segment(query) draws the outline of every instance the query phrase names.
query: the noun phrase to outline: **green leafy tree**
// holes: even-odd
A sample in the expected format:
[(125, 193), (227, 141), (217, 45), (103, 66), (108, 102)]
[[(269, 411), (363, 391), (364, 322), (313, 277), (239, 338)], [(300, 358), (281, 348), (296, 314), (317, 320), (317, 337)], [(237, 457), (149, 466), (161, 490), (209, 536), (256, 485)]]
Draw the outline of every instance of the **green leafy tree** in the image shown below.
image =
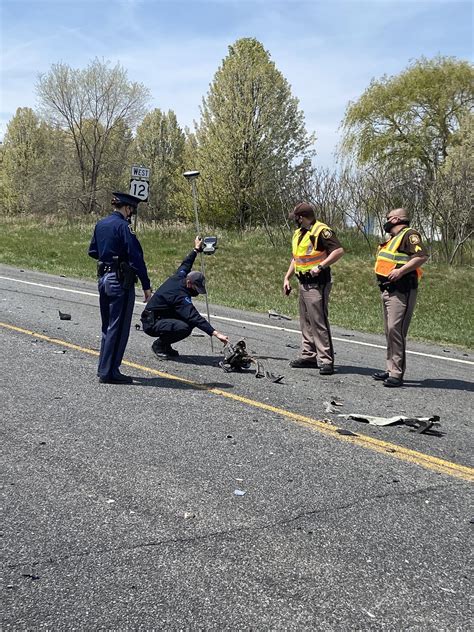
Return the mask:
[(203, 214), (207, 219), (227, 224), (235, 224), (243, 228), (262, 219), (268, 207), (275, 208), (285, 179), (290, 178), (298, 163), (310, 156), (314, 137), (306, 132), (303, 113), (298, 109), (298, 100), (292, 96), (289, 84), (270, 59), (269, 54), (257, 40), (244, 37), (229, 47), (229, 52), (217, 71), (201, 109), (201, 122), (196, 128), (197, 160), (201, 174), (199, 189)]
[(53, 124), (65, 130), (73, 142), (82, 183), (82, 196), (79, 200), (86, 212), (92, 212), (96, 209), (101, 172), (106, 161), (106, 155), (118, 130), (133, 128), (143, 115), (146, 101), (149, 95), (148, 90), (142, 85), (128, 80), (126, 71), (118, 63), (113, 67), (95, 58), (86, 69), (72, 69), (66, 64), (54, 64), (49, 73), (39, 78), (37, 89), (44, 113)]
[(417, 167), (432, 181), (440, 167), (445, 162), (449, 149), (456, 140), (456, 134), (462, 118), (474, 106), (474, 69), (470, 63), (446, 57), (437, 57), (433, 59), (420, 58), (398, 75), (372, 81), (369, 87), (357, 101), (349, 104), (343, 122), (344, 137), (342, 147), (343, 155), (353, 157), (360, 166), (368, 163), (391, 164), (401, 167)]
[(150, 195), (148, 205), (148, 214), (153, 219), (158, 219), (174, 217), (180, 212), (181, 198), (184, 185), (186, 184), (182, 175), (184, 168), (185, 135), (178, 123), (174, 112), (163, 113), (160, 109), (155, 109), (146, 115), (141, 124), (138, 126), (133, 148), (133, 162), (150, 168)]
[(33, 110), (29, 108), (18, 108), (15, 115), (8, 124), (3, 146), (2, 175), (2, 204), (5, 210), (12, 213), (23, 212), (33, 212), (40, 209), (43, 203), (51, 203), (51, 199), (46, 202), (42, 189), (45, 180), (51, 179), (49, 194), (54, 189), (55, 181), (51, 172), (51, 148), (55, 131), (39, 119)]

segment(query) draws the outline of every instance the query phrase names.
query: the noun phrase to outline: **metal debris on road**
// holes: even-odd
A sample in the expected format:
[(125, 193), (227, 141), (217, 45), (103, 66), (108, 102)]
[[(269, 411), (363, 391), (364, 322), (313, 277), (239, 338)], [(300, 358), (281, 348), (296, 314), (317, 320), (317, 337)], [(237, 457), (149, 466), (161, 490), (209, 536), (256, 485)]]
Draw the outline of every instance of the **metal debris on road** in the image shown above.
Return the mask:
[(140, 323), (136, 323), (135, 326), (135, 328), (137, 331), (141, 329), (141, 327)]
[(361, 414), (351, 414), (345, 415), (339, 414), (338, 416), (345, 419), (368, 423), (371, 425), (380, 426), (385, 426), (399, 424), (403, 424), (412, 427), (414, 432), (421, 434), (427, 431), (435, 425), (439, 425), (439, 421), (440, 417), (436, 415), (429, 417), (410, 417), (399, 415), (388, 418)]
[(338, 409), (334, 407), (338, 406), (337, 407), (343, 406), (343, 403), (339, 401), (335, 400), (330, 400), (332, 401), (324, 401), (323, 404), (325, 408), (324, 412), (331, 413), (336, 413)]
[(273, 310), (268, 310), (268, 314), (269, 318), (281, 319), (290, 321), (293, 319), (287, 315), (281, 314)]
[(191, 512), (185, 512), (184, 515), (184, 519), (188, 520), (196, 517), (196, 514)]
[(336, 431), (338, 434), (346, 436), (351, 436), (356, 437), (360, 435), (358, 435), (349, 430), (341, 428), (336, 429)]
[(71, 320), (71, 314), (60, 312), (62, 311), (58, 310), (59, 314), (60, 320)]
[(234, 495), (237, 496), (244, 496), (246, 493), (246, 491), (238, 489), (234, 490)]

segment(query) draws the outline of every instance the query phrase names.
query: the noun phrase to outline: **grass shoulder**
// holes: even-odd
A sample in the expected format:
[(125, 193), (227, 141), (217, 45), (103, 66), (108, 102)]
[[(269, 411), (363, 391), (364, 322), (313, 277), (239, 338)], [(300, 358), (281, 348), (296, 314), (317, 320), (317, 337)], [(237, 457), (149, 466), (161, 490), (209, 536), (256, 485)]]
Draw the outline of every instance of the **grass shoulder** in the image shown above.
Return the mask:
[[(271, 309), (298, 318), (296, 281), (292, 282), (295, 290), (288, 298), (282, 295), (282, 282), (290, 260), (290, 233), (286, 244), (283, 235), (273, 245), (262, 230), (245, 233), (218, 230), (219, 246), (216, 254), (205, 259), (210, 302), (254, 312), (265, 312)], [(40, 221), (36, 219), (23, 219), (5, 218), (0, 235), (0, 262), (8, 265), (86, 279), (95, 279), (95, 262), (86, 255), (94, 225), (94, 221), (71, 224), (64, 220)], [(472, 301), (469, 291), (474, 279), (474, 270), (470, 267), (457, 267), (428, 263), (424, 266), (425, 274), (420, 285), (418, 300), (409, 335), (411, 339), (471, 348), (473, 344)], [(348, 329), (373, 333), (383, 333), (379, 291), (374, 279), (372, 246), (352, 233), (338, 235), (347, 253), (333, 268), (334, 285), (331, 296), (330, 313), (331, 323)], [(193, 227), (175, 226), (139, 226), (138, 235), (144, 250), (151, 280), (155, 288), (173, 272), (193, 245), (194, 235)]]

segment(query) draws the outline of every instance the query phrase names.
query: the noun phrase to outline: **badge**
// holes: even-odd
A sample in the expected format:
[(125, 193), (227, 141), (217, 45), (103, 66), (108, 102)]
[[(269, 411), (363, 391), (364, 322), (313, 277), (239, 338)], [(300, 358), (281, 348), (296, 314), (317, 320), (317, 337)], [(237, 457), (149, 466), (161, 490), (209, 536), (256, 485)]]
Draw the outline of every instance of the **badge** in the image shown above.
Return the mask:
[(411, 244), (417, 244), (421, 242), (420, 237), (416, 234), (414, 233), (409, 236), (409, 240)]
[(331, 230), (327, 229), (325, 229), (322, 231), (322, 235), (325, 239), (329, 239), (332, 235), (332, 234)]

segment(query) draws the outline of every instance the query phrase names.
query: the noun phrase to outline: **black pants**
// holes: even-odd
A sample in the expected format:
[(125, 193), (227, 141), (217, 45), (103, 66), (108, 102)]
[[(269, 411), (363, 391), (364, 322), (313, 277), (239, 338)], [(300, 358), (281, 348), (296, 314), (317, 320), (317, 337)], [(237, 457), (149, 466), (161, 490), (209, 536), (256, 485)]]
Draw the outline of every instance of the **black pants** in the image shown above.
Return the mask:
[(184, 321), (178, 319), (166, 318), (155, 319), (152, 314), (144, 312), (142, 315), (143, 331), (149, 336), (158, 338), (165, 344), (171, 344), (182, 340), (188, 337), (192, 333), (193, 327)]

